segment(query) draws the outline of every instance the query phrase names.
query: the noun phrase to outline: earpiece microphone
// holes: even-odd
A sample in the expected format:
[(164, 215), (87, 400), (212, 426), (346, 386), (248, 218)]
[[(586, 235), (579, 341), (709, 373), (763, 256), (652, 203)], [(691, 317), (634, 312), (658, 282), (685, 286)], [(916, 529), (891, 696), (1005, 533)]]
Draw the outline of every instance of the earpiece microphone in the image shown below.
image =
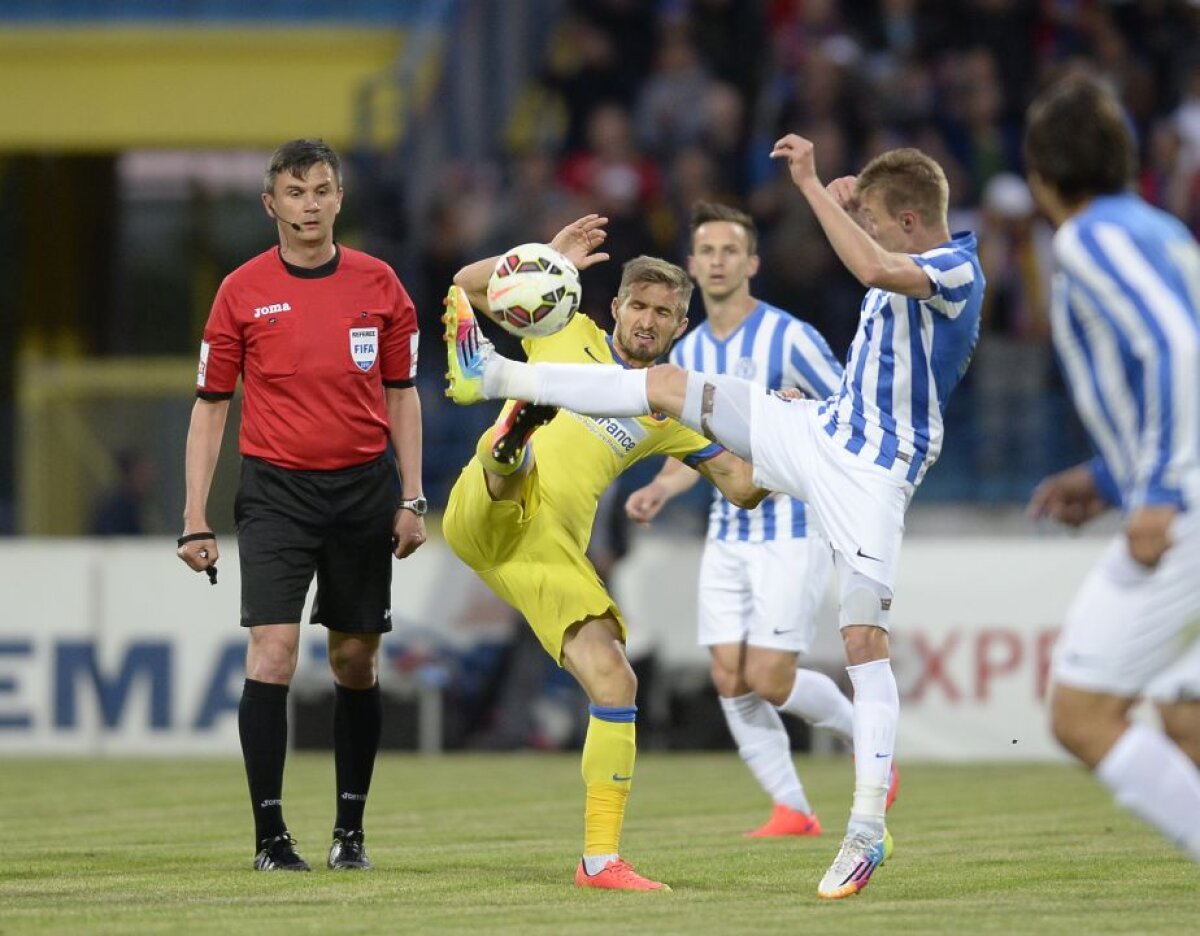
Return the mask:
[(278, 215), (278, 213), (273, 203), (270, 207), (271, 215), (274, 219), (289, 226), (297, 232), (302, 232), (303, 230), (302, 226), (296, 222), (285, 219)]
[(278, 221), (291, 227), (297, 232), (302, 232), (303, 230), (302, 226), (296, 222), (285, 219), (278, 215), (277, 211), (272, 208), (272, 216)]

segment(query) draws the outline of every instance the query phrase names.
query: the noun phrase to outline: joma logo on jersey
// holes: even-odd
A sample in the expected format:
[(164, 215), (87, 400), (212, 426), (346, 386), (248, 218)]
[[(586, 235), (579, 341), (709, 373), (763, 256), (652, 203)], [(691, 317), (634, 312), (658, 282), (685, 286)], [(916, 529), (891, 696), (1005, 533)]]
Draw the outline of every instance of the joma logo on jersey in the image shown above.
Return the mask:
[(282, 312), (287, 312), (292, 310), (289, 303), (285, 302), (281, 303), (276, 303), (254, 308), (254, 316), (256, 319), (266, 315)]

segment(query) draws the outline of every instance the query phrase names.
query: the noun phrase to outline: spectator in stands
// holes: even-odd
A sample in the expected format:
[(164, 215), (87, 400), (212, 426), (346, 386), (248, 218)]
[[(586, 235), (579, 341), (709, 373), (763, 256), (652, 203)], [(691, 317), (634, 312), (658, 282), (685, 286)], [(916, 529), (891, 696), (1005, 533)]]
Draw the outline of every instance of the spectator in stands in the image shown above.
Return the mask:
[(588, 123), (586, 148), (567, 154), (559, 169), (559, 181), (590, 210), (608, 218), (606, 249), (614, 262), (587, 270), (584, 275), (583, 307), (603, 328), (613, 325), (609, 304), (605, 298), (615, 294), (619, 285), (622, 263), (637, 256), (656, 252), (655, 227), (661, 223), (661, 175), (655, 163), (638, 149), (633, 137), (632, 120), (628, 109), (618, 104), (604, 104), (594, 111)]
[(692, 40), (708, 70), (721, 82), (732, 86), (744, 102), (748, 113), (755, 113), (761, 85), (768, 72), (769, 58), (756, 54), (756, 50), (768, 48), (764, 3), (745, 3), (738, 0), (692, 0), (687, 11), (687, 22)]
[[(1146, 196), (1200, 230), (1200, 78), (1195, 50), (1200, 47), (1200, 12), (1182, 0), (1158, 3), (1032, 3), (1027, 0), (966, 0), (961, 4), (927, 4), (909, 0), (876, 0), (855, 4), (823, 0), (666, 0), (572, 0), (550, 53), (542, 86), (560, 101), (522, 110), (525, 146), (535, 139), (563, 169), (559, 179), (580, 201), (557, 219), (594, 210), (610, 215), (611, 271), (638, 252), (676, 254), (680, 248), (687, 204), (700, 197), (744, 205), (762, 229), (765, 270), (759, 286), (766, 301), (809, 309), (836, 351), (849, 339), (839, 304), (856, 301), (856, 289), (815, 233), (779, 205), (778, 191), (764, 181), (778, 175), (741, 154), (767, 151), (766, 142), (798, 126), (822, 137), (817, 148), (823, 160), (837, 152), (842, 167), (821, 166), (821, 173), (842, 173), (889, 149), (916, 145), (944, 166), (952, 195), (951, 216), (972, 225), (994, 175), (1020, 171), (1017, 124), (1037, 84), (1097, 61), (1140, 130)], [(591, 134), (597, 123), (619, 128), (614, 113), (631, 109), (641, 117), (645, 152), (627, 142), (628, 153), (598, 171)], [(660, 105), (695, 80), (697, 65), (710, 77), (708, 93), (676, 111)], [(600, 270), (585, 273), (585, 304), (616, 289)], [(687, 80), (668, 79), (659, 62), (686, 61)], [(609, 325), (607, 307), (589, 305), (584, 310)], [(515, 205), (536, 200), (527, 186)], [(1164, 123), (1176, 127), (1177, 149)], [(936, 490), (950, 462), (929, 486)]]
[(1004, 101), (995, 57), (985, 48), (977, 47), (951, 57), (947, 100), (943, 104), (948, 116), (942, 134), (957, 162), (965, 168), (969, 177), (967, 202), (976, 204), (988, 180), (999, 173), (1014, 170), (1019, 166), (1019, 136), (1016, 125), (1005, 121), (1003, 109)]
[(627, 107), (632, 106), (638, 87), (636, 74), (623, 64), (616, 38), (597, 25), (589, 16), (572, 14), (562, 24), (542, 84), (558, 95), (566, 112), (566, 128), (562, 146), (568, 152), (587, 145), (591, 116), (600, 107), (613, 103)]
[(718, 184), (721, 191), (741, 200), (745, 199), (752, 189), (774, 174), (769, 171), (769, 161), (754, 158), (766, 148), (765, 141), (748, 132), (747, 101), (734, 85), (724, 82), (717, 82), (710, 85), (700, 104), (703, 123), (698, 141), (714, 160), (719, 172)]
[[(698, 103), (704, 101), (714, 80), (701, 61), (682, 23), (667, 26), (656, 56), (654, 66), (638, 97), (635, 112), (636, 137), (640, 145), (648, 152), (662, 159), (668, 159), (681, 148), (699, 139), (706, 128), (707, 114)], [(734, 131), (741, 133), (739, 125)]]
[(125, 449), (118, 453), (115, 460), (117, 476), (116, 484), (101, 496), (94, 508), (88, 531), (95, 536), (132, 536), (151, 532), (148, 516), (148, 500), (156, 480), (156, 473), (152, 461), (138, 449)]
[(988, 283), (981, 314), (982, 337), (969, 373), (978, 439), (974, 454), (974, 467), (983, 482), (1000, 486), (1009, 499), (1019, 499), (1049, 468), (1046, 441), (1060, 427), (1052, 424), (1047, 394), (1054, 368), (1049, 340), (1050, 264), (1052, 231), (1039, 214), (1025, 180), (1009, 172), (993, 176), (984, 189), (979, 225), (980, 262)]

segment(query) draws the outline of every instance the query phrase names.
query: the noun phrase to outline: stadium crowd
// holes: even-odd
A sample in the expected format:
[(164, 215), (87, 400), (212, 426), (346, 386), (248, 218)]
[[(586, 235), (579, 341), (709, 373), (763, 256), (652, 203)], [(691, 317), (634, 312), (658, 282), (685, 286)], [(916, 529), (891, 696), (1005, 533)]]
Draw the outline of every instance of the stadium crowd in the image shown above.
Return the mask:
[[(643, 252), (679, 261), (686, 255), (688, 210), (696, 199), (723, 201), (749, 210), (762, 231), (756, 295), (807, 318), (842, 356), (854, 332), (861, 289), (836, 258), (785, 176), (767, 157), (772, 140), (795, 131), (817, 142), (818, 171), (826, 180), (854, 172), (880, 151), (900, 145), (918, 145), (945, 166), (950, 182), (952, 228), (977, 230), (988, 286), (977, 358), (947, 419), (952, 444), (926, 487), (925, 499), (1022, 502), (1039, 476), (1082, 456), (1086, 444), (1067, 406), (1048, 341), (1049, 227), (1039, 218), (1021, 174), (1020, 135), (1025, 109), (1037, 90), (1071, 70), (1090, 69), (1120, 93), (1139, 144), (1141, 194), (1200, 230), (1200, 5), (1186, 0), (967, 0), (960, 2), (794, 0), (573, 0), (555, 33), (548, 57), (509, 125), (505, 150), (496, 164), (447, 166), (437, 185), (416, 275), (408, 277), (422, 318), (423, 346), (437, 353), (441, 293), (465, 260), (550, 235), (571, 218), (592, 210), (610, 217), (608, 249), (614, 259), (584, 275), (584, 307), (602, 326), (611, 327), (607, 307), (624, 261)], [(432, 438), (430, 478), (439, 479), (437, 437), (468, 437), (472, 433), (449, 427)], [(426, 367), (431, 402), (440, 394), (440, 368)], [(447, 407), (435, 413), (453, 424), (464, 417)]]

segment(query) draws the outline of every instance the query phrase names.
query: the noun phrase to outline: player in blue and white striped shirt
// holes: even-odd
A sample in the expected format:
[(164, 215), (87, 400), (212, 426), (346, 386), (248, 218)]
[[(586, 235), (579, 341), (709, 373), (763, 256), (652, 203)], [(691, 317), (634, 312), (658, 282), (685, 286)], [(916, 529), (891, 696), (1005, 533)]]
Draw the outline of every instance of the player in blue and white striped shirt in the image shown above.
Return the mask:
[[(772, 494), (754, 511), (738, 507), (714, 489), (698, 587), (699, 641), (711, 654), (713, 679), (729, 729), (744, 762), (773, 802), (772, 817), (751, 836), (819, 835), (822, 829), (792, 762), (790, 738), (778, 712), (788, 713), (852, 739), (852, 705), (835, 683), (823, 673), (797, 668), (797, 657), (810, 651), (818, 612), (832, 572), (830, 546), (802, 501), (783, 493)], [(703, 298), (707, 318), (673, 346), (669, 361), (687, 369), (710, 374), (733, 374), (768, 390), (794, 389), (815, 400), (831, 396), (843, 372), (822, 336), (808, 324), (751, 296), (750, 281), (759, 268), (756, 225), (748, 214), (726, 205), (698, 202), (691, 211), (692, 251), (687, 264)], [(629, 496), (625, 508), (632, 519), (647, 525), (671, 498), (693, 486), (700, 474), (679, 462), (668, 460), (655, 479)]]
[[(825, 431), (848, 451), (865, 458), (916, 486), (941, 452), (943, 433), (943, 412), (948, 397), (966, 369), (978, 337), (983, 284), (973, 233), (962, 233), (912, 259), (938, 288), (932, 296), (923, 299), (879, 286), (870, 289), (862, 303), (860, 326), (848, 355), (845, 379), (835, 397), (823, 409)], [(869, 225), (873, 222), (870, 208), (862, 211)]]
[[(1125, 190), (1134, 169), (1133, 145), (1118, 101), (1095, 80), (1074, 77), (1048, 90), (1030, 109), (1026, 145), (1031, 191), (1058, 229), (1053, 243), (1058, 269), (1051, 323), (1054, 343), (1077, 409), (1099, 454), (1094, 460), (1045, 479), (1035, 492), (1030, 509), (1076, 527), (1114, 505), (1124, 511), (1125, 526), (1075, 597), (1054, 653), (1051, 725), (1060, 743), (1092, 770), (1120, 802), (1200, 862), (1200, 501), (1200, 248), (1184, 225)], [(1129, 708), (1142, 696), (1158, 704), (1165, 733), (1128, 721)]]
[[(711, 374), (730, 374), (770, 390), (798, 389), (806, 397), (823, 400), (832, 395), (841, 382), (842, 369), (822, 336), (809, 324), (750, 295), (745, 279), (748, 304), (740, 318), (730, 326), (717, 324), (710, 305), (706, 320), (676, 343), (669, 357), (670, 363), (687, 370)], [(775, 494), (753, 510), (735, 507), (715, 490), (709, 517), (709, 538), (719, 541), (758, 542), (805, 537), (813, 523), (803, 502), (786, 494)], [(701, 294), (707, 296), (704, 281), (700, 280)], [(705, 260), (693, 258), (693, 267)], [(698, 233), (698, 241), (710, 232)]]
[(792, 134), (777, 141), (771, 156), (787, 160), (792, 181), (805, 197), (843, 264), (870, 289), (861, 309), (857, 338), (838, 395), (826, 401), (786, 399), (733, 376), (698, 374), (665, 364), (634, 373), (612, 368), (512, 362), (497, 355), (480, 334), (465, 335), (458, 345), (452, 388), (458, 399), (511, 398), (564, 407), (586, 415), (639, 415), (657, 411), (676, 418), (753, 463), (756, 485), (802, 498), (815, 513), (832, 546), (840, 600), (840, 624), (852, 682), (856, 785), (849, 826), (839, 853), (818, 886), (818, 897), (835, 900), (861, 891), (892, 849), (885, 815), (900, 699), (890, 663), (887, 627), (906, 510), (918, 482), (941, 450), (943, 412), (949, 395), (967, 367), (978, 333), (984, 284), (974, 234), (950, 235), (947, 219), (948, 184), (935, 160), (914, 149), (891, 150), (873, 159), (858, 176), (834, 180), (826, 189), (816, 175), (812, 142)]

